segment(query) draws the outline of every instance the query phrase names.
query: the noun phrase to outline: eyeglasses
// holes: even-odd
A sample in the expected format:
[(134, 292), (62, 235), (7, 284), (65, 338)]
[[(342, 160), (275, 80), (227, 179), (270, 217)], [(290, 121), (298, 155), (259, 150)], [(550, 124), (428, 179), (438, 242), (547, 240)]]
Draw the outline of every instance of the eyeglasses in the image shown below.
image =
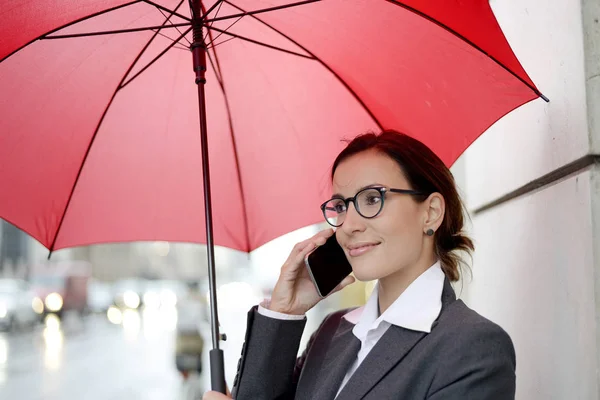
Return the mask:
[(320, 206), (326, 221), (333, 227), (340, 227), (344, 222), (350, 202), (352, 202), (359, 215), (368, 219), (374, 218), (380, 214), (383, 208), (386, 195), (387, 192), (412, 195), (424, 195), (424, 193), (415, 190), (399, 189), (380, 187), (371, 187), (360, 190), (355, 196), (346, 199), (335, 197), (327, 201)]

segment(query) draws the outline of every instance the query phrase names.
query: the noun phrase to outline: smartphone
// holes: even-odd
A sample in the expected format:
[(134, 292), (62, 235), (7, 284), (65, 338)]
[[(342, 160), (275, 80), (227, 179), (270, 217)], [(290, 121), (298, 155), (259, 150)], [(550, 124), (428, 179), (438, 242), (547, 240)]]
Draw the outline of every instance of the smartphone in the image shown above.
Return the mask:
[(305, 258), (305, 264), (319, 295), (323, 298), (330, 294), (342, 280), (351, 273), (352, 269), (343, 250), (337, 241), (335, 234), (328, 239), (324, 245), (318, 247)]

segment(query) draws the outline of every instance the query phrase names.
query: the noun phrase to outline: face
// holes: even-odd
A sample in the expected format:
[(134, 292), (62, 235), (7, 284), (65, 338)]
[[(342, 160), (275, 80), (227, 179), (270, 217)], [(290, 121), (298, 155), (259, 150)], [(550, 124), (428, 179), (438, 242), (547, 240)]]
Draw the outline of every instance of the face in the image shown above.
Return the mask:
[[(379, 215), (371, 219), (364, 218), (358, 214), (352, 203), (350, 203), (342, 226), (337, 228), (336, 235), (349, 260), (356, 278), (362, 281), (381, 279), (416, 264), (423, 254), (424, 238), (428, 216), (428, 201), (419, 203), (410, 195), (387, 192), (385, 196), (383, 209)], [(386, 155), (375, 151), (366, 151), (350, 157), (338, 165), (333, 178), (333, 192), (345, 198), (352, 197), (364, 187), (375, 186), (399, 189), (413, 189), (409, 184), (398, 164)]]

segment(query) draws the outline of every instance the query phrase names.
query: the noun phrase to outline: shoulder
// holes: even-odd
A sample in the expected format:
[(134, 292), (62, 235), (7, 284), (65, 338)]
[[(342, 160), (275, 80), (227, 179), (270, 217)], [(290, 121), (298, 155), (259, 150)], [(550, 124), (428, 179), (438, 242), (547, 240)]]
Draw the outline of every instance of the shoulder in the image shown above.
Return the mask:
[(514, 399), (516, 382), (516, 363), (514, 347), (510, 336), (500, 326), (467, 307), (461, 300), (456, 300), (443, 311), (431, 335), (436, 338), (432, 344), (435, 349), (435, 372), (427, 399)]
[(438, 322), (442, 340), (442, 346), (448, 350), (463, 355), (458, 358), (492, 358), (505, 361), (515, 366), (515, 352), (513, 342), (509, 335), (502, 327), (481, 315), (467, 306), (462, 300), (456, 300), (442, 314)]

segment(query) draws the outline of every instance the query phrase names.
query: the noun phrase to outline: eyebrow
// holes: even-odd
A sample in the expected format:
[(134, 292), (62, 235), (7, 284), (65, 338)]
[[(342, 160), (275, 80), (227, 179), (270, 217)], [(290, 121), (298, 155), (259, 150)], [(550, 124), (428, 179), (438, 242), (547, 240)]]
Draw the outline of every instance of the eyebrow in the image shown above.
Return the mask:
[[(373, 183), (362, 187), (357, 190), (355, 194), (365, 189), (370, 188), (385, 187), (386, 185), (381, 184), (377, 183)], [(337, 193), (333, 195), (332, 198), (340, 198), (345, 199), (345, 197), (341, 194)]]

